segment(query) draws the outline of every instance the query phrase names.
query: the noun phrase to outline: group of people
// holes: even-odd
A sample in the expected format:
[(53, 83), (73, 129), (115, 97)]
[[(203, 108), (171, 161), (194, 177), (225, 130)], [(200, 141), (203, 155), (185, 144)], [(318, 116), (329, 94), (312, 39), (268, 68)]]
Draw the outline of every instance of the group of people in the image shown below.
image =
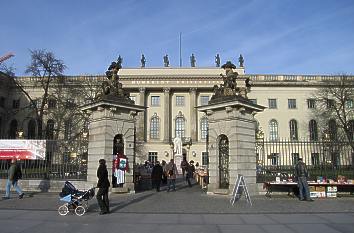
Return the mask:
[[(171, 191), (171, 190), (175, 191), (176, 189), (176, 180), (178, 173), (177, 167), (173, 159), (172, 158), (168, 164), (164, 160), (161, 165), (159, 161), (158, 160), (155, 164), (152, 169), (151, 175), (152, 185), (156, 190), (158, 192), (160, 191), (161, 183), (163, 184), (167, 184), (167, 192)], [(191, 179), (193, 178), (193, 175), (195, 171), (194, 162), (192, 159), (189, 163), (185, 160), (183, 160), (181, 164), (182, 172), (183, 177), (186, 177), (186, 181), (188, 183), (189, 187), (192, 187)], [(186, 172), (186, 176), (185, 175)]]

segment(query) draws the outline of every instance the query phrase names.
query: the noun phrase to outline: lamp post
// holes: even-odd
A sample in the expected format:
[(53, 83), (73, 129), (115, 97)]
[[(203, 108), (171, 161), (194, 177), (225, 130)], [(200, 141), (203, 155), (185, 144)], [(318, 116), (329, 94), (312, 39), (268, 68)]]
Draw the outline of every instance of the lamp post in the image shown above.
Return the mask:
[[(322, 136), (323, 153), (323, 166), (324, 176), (328, 177), (327, 176), (327, 152), (326, 154), (328, 146), (327, 144), (329, 141), (329, 134), (327, 130), (324, 130)], [(321, 170), (321, 174), (322, 176), (322, 172)]]

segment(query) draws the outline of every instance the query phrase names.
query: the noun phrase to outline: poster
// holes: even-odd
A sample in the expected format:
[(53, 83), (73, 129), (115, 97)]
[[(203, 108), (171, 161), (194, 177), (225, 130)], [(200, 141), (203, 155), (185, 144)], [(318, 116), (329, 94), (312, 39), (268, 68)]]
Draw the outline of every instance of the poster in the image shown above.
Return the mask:
[(43, 160), (45, 159), (46, 151), (46, 141), (44, 140), (0, 140), (0, 160), (6, 160), (14, 158), (22, 160)]

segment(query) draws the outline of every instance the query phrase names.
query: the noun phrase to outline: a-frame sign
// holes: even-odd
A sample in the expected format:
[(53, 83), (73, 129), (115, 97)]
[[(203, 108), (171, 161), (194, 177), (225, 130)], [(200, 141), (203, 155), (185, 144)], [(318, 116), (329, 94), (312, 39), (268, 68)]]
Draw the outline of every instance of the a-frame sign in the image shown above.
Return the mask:
[(246, 201), (252, 206), (251, 198), (250, 197), (246, 184), (244, 176), (242, 174), (238, 174), (238, 176), (236, 180), (235, 186), (233, 190), (232, 197), (230, 201), (230, 202), (233, 206), (235, 202), (236, 201), (240, 199), (243, 193), (245, 194)]

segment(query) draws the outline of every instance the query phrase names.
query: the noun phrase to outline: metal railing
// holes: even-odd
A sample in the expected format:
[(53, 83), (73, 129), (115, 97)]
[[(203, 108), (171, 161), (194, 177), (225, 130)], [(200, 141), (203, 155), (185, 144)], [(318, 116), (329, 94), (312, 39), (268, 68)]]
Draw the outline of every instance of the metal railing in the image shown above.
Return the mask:
[[(45, 179), (62, 180), (66, 179), (77, 180), (87, 180), (87, 150), (88, 146), (87, 141), (83, 140), (82, 141), (76, 140), (66, 141), (68, 140), (46, 140), (46, 160), (22, 160), (18, 161), (22, 169), (22, 179)], [(0, 160), (0, 178), (4, 179), (7, 178), (8, 169), (10, 165), (10, 160)]]
[(292, 179), (294, 175), (294, 168), (299, 157), (303, 158), (303, 160), (307, 165), (309, 175), (312, 180), (316, 180), (320, 176), (336, 180), (339, 175), (344, 176), (348, 179), (354, 179), (354, 152), (349, 143), (341, 142), (324, 141), (288, 140), (281, 140), (273, 141), (269, 140), (257, 139), (256, 144), (257, 166), (257, 182), (274, 181), (278, 176), (282, 180)]

